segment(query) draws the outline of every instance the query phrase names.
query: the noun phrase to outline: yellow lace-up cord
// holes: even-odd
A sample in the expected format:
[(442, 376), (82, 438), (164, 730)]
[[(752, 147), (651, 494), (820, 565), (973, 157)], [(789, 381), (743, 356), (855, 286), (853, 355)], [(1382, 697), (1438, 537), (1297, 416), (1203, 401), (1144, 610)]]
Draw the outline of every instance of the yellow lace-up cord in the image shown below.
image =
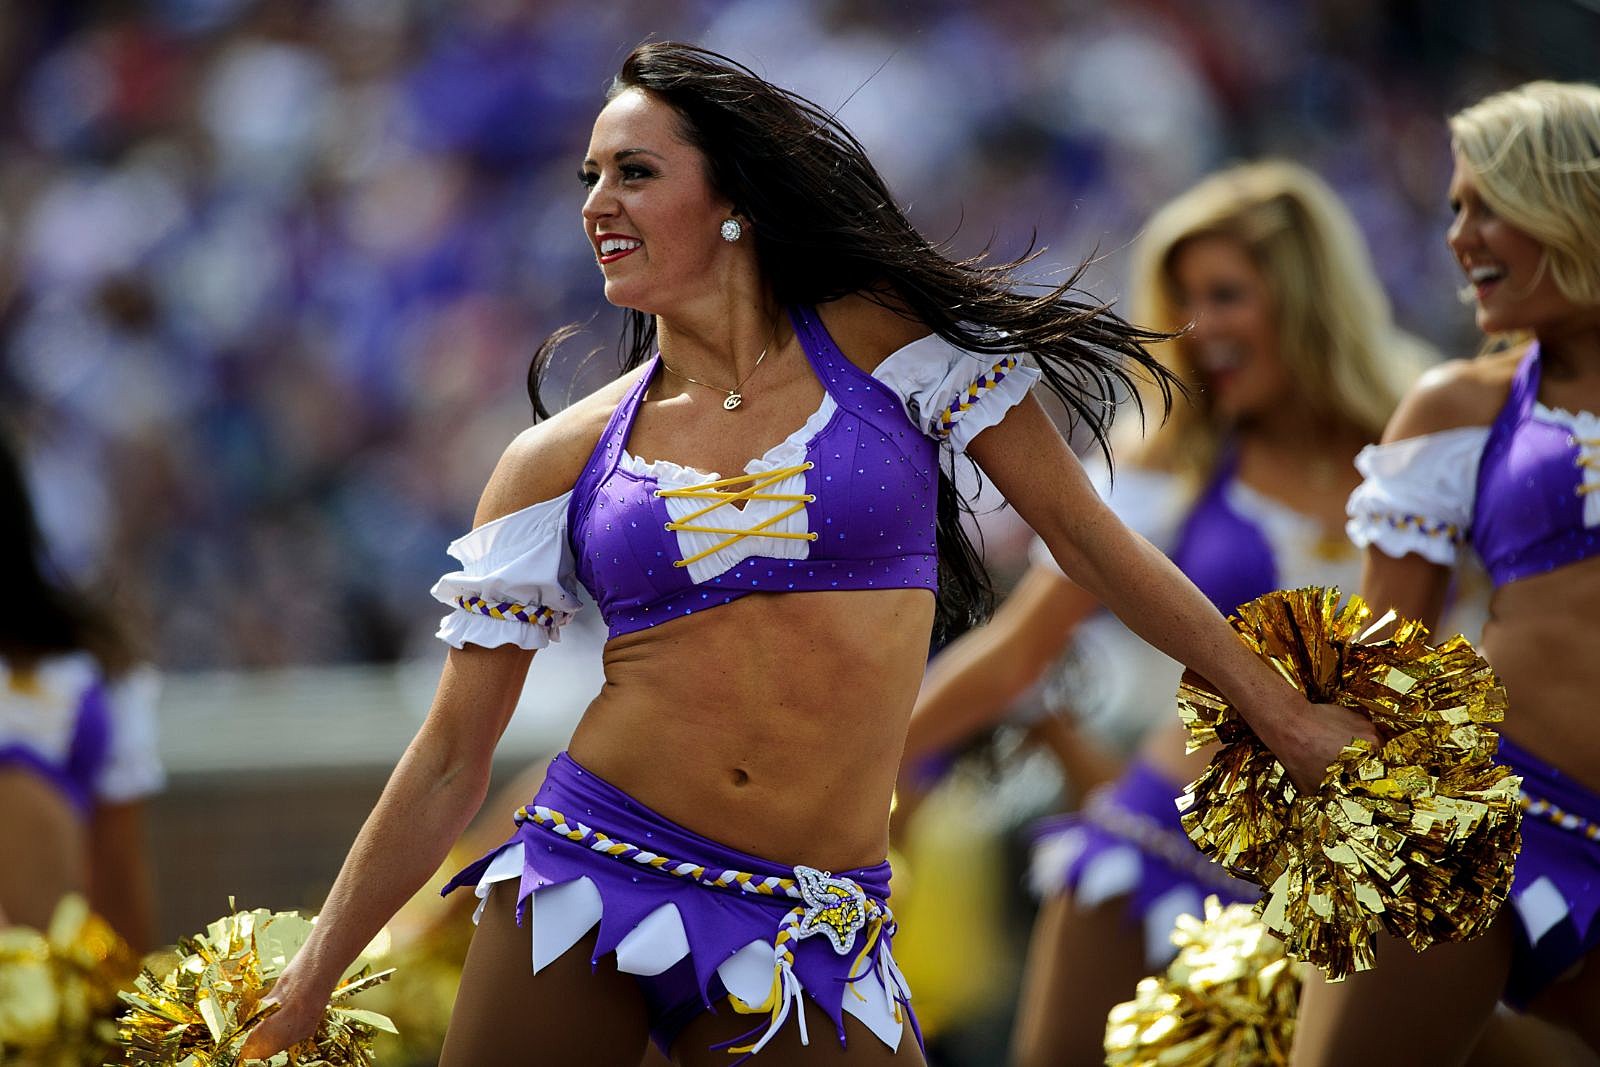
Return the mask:
[[(814, 541), (819, 536), (814, 532), (794, 532), (772, 531), (770, 527), (803, 510), (806, 504), (816, 499), (812, 494), (767, 493), (762, 491), (792, 476), (812, 469), (814, 464), (806, 462), (794, 466), (720, 479), (692, 487), (655, 490), (658, 497), (714, 501), (709, 504), (665, 525), (665, 530), (727, 535), (724, 540), (701, 552), (673, 563), (675, 567), (687, 567), (752, 535), (781, 539)], [(720, 508), (741, 501), (791, 502), (791, 506), (747, 529), (715, 526), (695, 525), (694, 521)]]
[[(1600, 469), (1600, 457), (1588, 455), (1579, 455), (1574, 464), (1581, 469)], [(1584, 483), (1576, 487), (1575, 491), (1577, 495), (1582, 496), (1592, 492), (1600, 491), (1600, 483)], [(1594, 438), (1574, 438), (1577, 444), (1586, 449), (1600, 447), (1600, 439)]]

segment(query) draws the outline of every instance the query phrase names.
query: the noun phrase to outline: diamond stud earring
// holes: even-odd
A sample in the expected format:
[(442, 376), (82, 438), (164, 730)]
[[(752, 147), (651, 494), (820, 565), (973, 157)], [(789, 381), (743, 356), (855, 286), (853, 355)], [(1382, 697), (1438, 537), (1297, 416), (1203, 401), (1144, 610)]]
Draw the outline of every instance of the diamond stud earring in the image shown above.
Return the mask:
[(737, 241), (741, 238), (743, 231), (742, 225), (735, 218), (727, 218), (720, 223), (720, 234), (723, 240), (731, 243)]

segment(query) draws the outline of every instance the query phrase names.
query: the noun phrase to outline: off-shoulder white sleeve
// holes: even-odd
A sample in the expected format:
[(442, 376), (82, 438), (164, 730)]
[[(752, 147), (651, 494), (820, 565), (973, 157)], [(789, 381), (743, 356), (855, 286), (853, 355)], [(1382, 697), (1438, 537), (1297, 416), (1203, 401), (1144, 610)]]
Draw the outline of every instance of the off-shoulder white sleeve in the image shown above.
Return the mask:
[(1464, 427), (1363, 448), (1355, 463), (1364, 480), (1347, 501), (1347, 535), (1357, 547), (1375, 547), (1395, 559), (1414, 553), (1434, 563), (1451, 567), (1456, 563), (1460, 547), (1470, 537), (1479, 459), (1489, 432), (1487, 427)]
[[(1141, 535), (1165, 554), (1173, 550), (1190, 495), (1185, 491), (1181, 480), (1169, 473), (1129, 466), (1118, 467), (1114, 477), (1103, 463), (1089, 469), (1090, 481), (1107, 505), (1128, 528)], [(1030, 561), (1059, 570), (1047, 547), (1037, 537), (1030, 549)]]
[(444, 617), (436, 636), (457, 649), (471, 643), (488, 648), (508, 644), (531, 650), (546, 647), (581, 607), (573, 560), (566, 531), (570, 492), (483, 524), (450, 544), (447, 551), (464, 566), (443, 576), (431, 590), (433, 597), (455, 609)]
[(152, 667), (145, 666), (133, 670), (106, 685), (105, 695), (109, 714), (109, 754), (94, 786), (97, 799), (111, 803), (127, 803), (160, 791), (165, 784), (165, 774), (159, 755), (156, 707), (160, 691), (160, 676)]
[(909, 416), (926, 435), (948, 444), (953, 451), (961, 453), (978, 434), (999, 422), (1009, 410), (1025, 397), (1041, 373), (1026, 363), (1020, 354), (980, 354), (958, 349), (934, 333), (893, 352), (874, 372), (874, 377), (890, 386), (899, 396)]

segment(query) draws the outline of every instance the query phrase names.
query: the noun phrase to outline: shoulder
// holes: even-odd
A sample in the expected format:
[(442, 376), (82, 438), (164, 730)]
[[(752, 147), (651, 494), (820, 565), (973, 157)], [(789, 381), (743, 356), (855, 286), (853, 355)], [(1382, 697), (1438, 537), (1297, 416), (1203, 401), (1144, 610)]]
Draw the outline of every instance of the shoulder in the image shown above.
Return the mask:
[(1401, 401), (1384, 434), (1385, 443), (1459, 428), (1485, 427), (1493, 423), (1506, 402), (1514, 375), (1526, 349), (1517, 349), (1467, 360), (1449, 361), (1425, 373)]
[(870, 373), (892, 353), (931, 334), (931, 330), (890, 293), (852, 293), (817, 308), (818, 315), (841, 352), (855, 365)]
[(597, 444), (614, 410), (645, 370), (638, 367), (517, 435), (502, 455), (480, 499), (474, 523), (478, 526), (533, 505), (557, 498), (571, 490)]

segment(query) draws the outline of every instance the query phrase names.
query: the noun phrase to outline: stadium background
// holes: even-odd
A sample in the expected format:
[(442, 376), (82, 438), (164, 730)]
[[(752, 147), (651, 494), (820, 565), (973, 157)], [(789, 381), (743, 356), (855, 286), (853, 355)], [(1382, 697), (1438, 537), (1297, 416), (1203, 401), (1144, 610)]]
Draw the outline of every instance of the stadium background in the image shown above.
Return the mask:
[[(1446, 113), (1489, 92), (1533, 77), (1600, 78), (1600, 4), (1592, 0), (1089, 0), (953, 2), (618, 0), (113, 0), (4, 5), (0, 28), (0, 409), (20, 439), (55, 556), (102, 609), (124, 618), (167, 678), (162, 736), (172, 784), (153, 811), (163, 937), (174, 938), (222, 911), (228, 894), (276, 908), (316, 903), (393, 760), (422, 716), (443, 649), (430, 637), (441, 609), (426, 595), (501, 448), (530, 418), (523, 380), (534, 346), (563, 322), (591, 320), (587, 343), (570, 345), (551, 400), (607, 377), (620, 315), (605, 305), (578, 216), (577, 165), (610, 71), (645, 36), (692, 40), (724, 52), (832, 109), (859, 135), (922, 230), (959, 251), (1017, 255), (1037, 236), (1041, 278), (1100, 251), (1088, 285), (1108, 300), (1121, 293), (1126, 246), (1150, 209), (1220, 164), (1264, 154), (1295, 158), (1323, 173), (1356, 212), (1402, 323), (1449, 355), (1469, 355), (1478, 342), (1445, 244)], [(508, 772), (557, 747), (596, 680), (592, 624), (539, 663), (502, 757)], [(1019, 540), (1000, 517), (993, 542), (1002, 570)]]

